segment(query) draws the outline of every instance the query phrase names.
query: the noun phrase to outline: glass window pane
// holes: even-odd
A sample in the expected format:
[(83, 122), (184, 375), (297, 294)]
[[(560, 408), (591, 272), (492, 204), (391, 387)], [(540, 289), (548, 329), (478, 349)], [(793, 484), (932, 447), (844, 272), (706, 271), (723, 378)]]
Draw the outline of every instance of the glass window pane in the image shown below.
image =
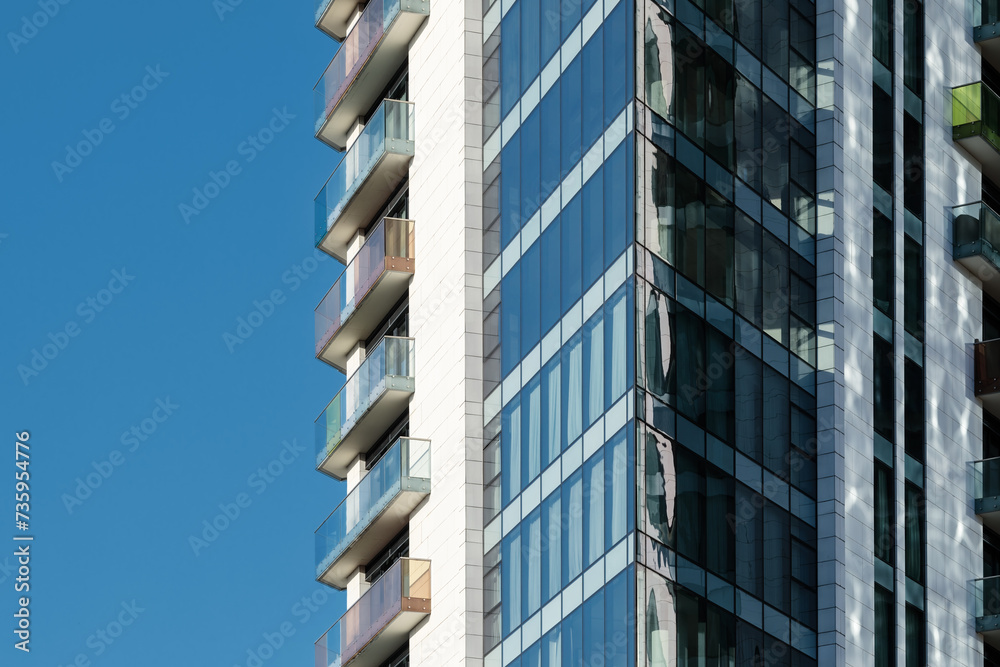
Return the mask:
[(788, 72), (788, 50), (790, 41), (788, 12), (789, 8), (788, 0), (764, 0), (762, 4), (763, 12), (763, 61), (783, 79), (787, 80)]
[(764, 198), (779, 210), (787, 214), (789, 210), (788, 184), (789, 180), (789, 133), (788, 129), (791, 125), (786, 112), (777, 104), (765, 96), (763, 106), (763, 145), (768, 148), (762, 152), (763, 164), (763, 178)]
[(706, 271), (705, 284), (706, 290), (729, 307), (734, 306), (735, 281), (734, 274), (735, 270), (734, 227), (735, 208), (722, 197), (709, 189), (706, 200), (705, 231)]
[(643, 47), (645, 80), (645, 101), (651, 109), (665, 119), (671, 119), (670, 105), (673, 99), (673, 41), (669, 14), (653, 0), (647, 0), (645, 4), (646, 14), (646, 24), (644, 28), (644, 43)]
[(764, 373), (764, 382), (763, 403), (765, 407), (763, 429), (764, 456), (763, 461), (764, 466), (786, 480), (790, 439), (789, 384), (786, 378), (766, 365), (763, 365)]
[[(538, 76), (540, 69), (540, 0), (517, 0), (520, 5), (521, 23), (521, 74), (520, 83), (522, 92)], [(501, 33), (501, 44), (509, 36), (505, 33)]]
[(601, 26), (583, 47), (582, 56), (583, 99), (585, 102), (582, 109), (582, 146), (585, 152), (603, 132), (603, 109), (599, 101), (603, 99), (604, 93), (604, 81), (603, 74), (604, 66), (602, 29)]
[(584, 644), (582, 622), (582, 610), (579, 606), (561, 623), (562, 641), (562, 667), (578, 667), (584, 664), (583, 648)]
[(501, 351), (502, 373), (504, 377), (517, 366), (521, 357), (519, 345), (521, 320), (520, 315), (520, 264), (516, 264), (504, 277), (501, 283)]
[(521, 152), (520, 195), (522, 202), (520, 207), (522, 224), (529, 219), (541, 205), (540, 182), (540, 117), (541, 111), (536, 107), (528, 117), (523, 122), (518, 132), (521, 136), (520, 141)]
[(736, 448), (754, 461), (763, 462), (763, 404), (762, 400), (763, 384), (763, 373), (761, 361), (742, 348), (736, 356), (735, 373), (735, 440)]
[(501, 86), (501, 115), (505, 117), (519, 98), (522, 90), (520, 83), (520, 7), (520, 3), (515, 3), (504, 17), (501, 23)]
[(523, 486), (529, 484), (540, 474), (541, 458), (541, 395), (540, 376), (536, 375), (521, 392), (524, 415), (522, 421), (523, 434), (522, 432)]
[(560, 43), (559, 33), (560, 25), (560, 0), (541, 0), (540, 7), (541, 12), (540, 23), (541, 66), (544, 67), (555, 53)]
[(707, 154), (724, 167), (731, 170), (735, 162), (734, 151), (734, 105), (735, 89), (734, 68), (712, 49), (705, 50), (707, 92), (705, 110), (705, 147)]
[(585, 465), (584, 476), (585, 485), (584, 490), (585, 505), (584, 512), (584, 537), (586, 548), (586, 566), (589, 566), (604, 554), (605, 536), (604, 509), (605, 500), (604, 475), (604, 460), (601, 455), (591, 457)]
[(540, 512), (537, 508), (524, 522), (522, 526), (522, 533), (527, 541), (523, 553), (524, 562), (522, 571), (524, 575), (523, 584), (524, 613), (523, 618), (529, 618), (541, 607), (541, 544), (541, 519)]
[(763, 509), (763, 547), (764, 601), (787, 614), (789, 610), (790, 587), (789, 583), (790, 561), (790, 553), (788, 513), (770, 502), (765, 502)]
[(628, 467), (629, 461), (626, 434), (627, 430), (623, 429), (616, 434), (605, 448), (605, 463), (606, 477), (609, 481), (610, 487), (605, 491), (607, 504), (606, 531), (606, 547), (610, 548), (625, 536), (628, 526)]
[(542, 234), (540, 243), (541, 247), (541, 272), (540, 285), (544, 289), (535, 289), (541, 293), (540, 333), (544, 336), (558, 321), (561, 315), (560, 292), (561, 273), (560, 266), (560, 217), (556, 216)]
[(704, 265), (705, 249), (705, 204), (704, 187), (702, 181), (686, 169), (676, 166), (676, 190), (675, 226), (677, 237), (677, 268), (694, 283), (703, 286), (705, 269)]
[[(519, 263), (521, 274), (521, 283), (520, 306), (521, 313), (519, 357), (523, 359), (540, 340), (541, 272), (541, 244), (535, 243), (524, 254)], [(505, 299), (501, 305), (501, 310), (506, 303)]]
[(542, 569), (542, 599), (543, 603), (548, 601), (561, 590), (562, 583), (561, 572), (561, 539), (563, 532), (561, 516), (561, 493), (553, 493), (543, 502), (542, 515), (542, 544), (543, 548)]
[(562, 312), (564, 313), (582, 297), (582, 220), (581, 197), (579, 193), (566, 206), (560, 216), (561, 259), (561, 294)]
[(736, 585), (758, 597), (762, 597), (763, 582), (762, 575), (763, 539), (763, 515), (759, 509), (762, 497), (742, 484), (736, 484), (736, 509), (734, 513), (734, 521), (735, 581)]
[(501, 155), (501, 176), (500, 180), (501, 200), (501, 243), (504, 248), (516, 235), (520, 229), (522, 200), (520, 189), (520, 133), (516, 133), (503, 148)]
[[(628, 74), (634, 71), (632, 64), (632, 52), (629, 46), (630, 30), (626, 23), (627, 11), (632, 6), (626, 3), (619, 3), (605, 20), (603, 29), (604, 53), (616, 55), (604, 59), (604, 127), (609, 126), (624, 108), (630, 96), (632, 77)], [(593, 39), (597, 39), (599, 35), (595, 35)]]
[(627, 368), (629, 344), (627, 338), (628, 334), (626, 293), (624, 288), (620, 288), (605, 305), (605, 320), (606, 324), (605, 343), (606, 386), (607, 402), (609, 406), (618, 400), (626, 392), (628, 375)]
[(559, 185), (562, 176), (560, 170), (560, 133), (553, 129), (561, 125), (560, 110), (560, 84), (558, 78), (540, 102), (541, 125), (548, 130), (540, 136), (540, 175), (541, 183), (540, 200), (544, 201), (555, 189)]
[[(761, 183), (760, 152), (762, 145), (762, 101), (761, 92), (749, 80), (736, 73), (736, 83), (734, 112), (735, 144), (737, 167), (737, 176), (759, 193), (762, 189)], [(737, 7), (744, 5), (758, 6), (757, 3), (737, 3)]]
[(522, 430), (521, 425), (521, 412), (520, 397), (515, 397), (502, 411), (501, 445), (503, 459), (502, 470), (502, 477), (504, 481), (503, 503), (505, 506), (520, 493), (522, 486), (521, 441)]
[(564, 528), (562, 547), (563, 558), (562, 563), (562, 580), (563, 586), (567, 585), (574, 579), (582, 573), (584, 560), (584, 546), (583, 523), (580, 519), (583, 515), (583, 481), (581, 471), (577, 470), (561, 487), (563, 516), (567, 519), (563, 522)]
[(605, 401), (604, 392), (605, 388), (604, 375), (605, 352), (603, 312), (599, 310), (584, 326), (584, 357), (586, 361), (584, 368), (584, 402), (586, 409), (585, 429), (594, 423), (603, 413), (605, 409)]
[(766, 333), (780, 343), (787, 346), (789, 342), (788, 325), (788, 309), (789, 295), (788, 248), (776, 238), (766, 231), (763, 234), (763, 271), (762, 275), (763, 297), (763, 326)]
[(582, 156), (581, 144), (582, 138), (582, 110), (583, 106), (581, 68), (581, 56), (578, 55), (560, 77), (561, 107), (561, 176), (565, 177)]
[(583, 635), (585, 639), (585, 645), (584, 654), (590, 658), (604, 655), (605, 629), (607, 621), (605, 617), (605, 592), (603, 587), (584, 601), (583, 608), (584, 623), (583, 628)]
[(542, 371), (542, 390), (541, 401), (542, 423), (542, 470), (558, 458), (562, 446), (561, 433), (561, 379), (560, 356), (556, 355), (545, 367)]
[(582, 216), (583, 226), (583, 286), (584, 292), (600, 277), (604, 269), (603, 233), (604, 229), (604, 189), (603, 172), (603, 165), (587, 182), (583, 188)]
[(708, 466), (706, 478), (706, 568), (727, 580), (732, 581), (734, 573), (735, 555), (733, 536), (729, 523), (734, 514), (735, 483), (732, 477), (712, 466)]
[(562, 368), (563, 404), (562, 408), (564, 437), (562, 445), (564, 449), (574, 442), (583, 433), (583, 387), (584, 383), (583, 354), (583, 340), (579, 331), (562, 349)]
[(627, 146), (630, 139), (626, 139), (611, 155), (606, 161), (603, 168), (604, 186), (604, 264), (605, 268), (609, 267), (625, 249), (626, 241), (626, 229), (631, 222), (626, 215), (628, 198), (626, 192), (629, 181), (629, 173), (626, 162)]
[(503, 626), (505, 635), (518, 626), (521, 622), (522, 561), (521, 554), (520, 527), (517, 527), (506, 536), (502, 543), (503, 552), (501, 560), (503, 596)]

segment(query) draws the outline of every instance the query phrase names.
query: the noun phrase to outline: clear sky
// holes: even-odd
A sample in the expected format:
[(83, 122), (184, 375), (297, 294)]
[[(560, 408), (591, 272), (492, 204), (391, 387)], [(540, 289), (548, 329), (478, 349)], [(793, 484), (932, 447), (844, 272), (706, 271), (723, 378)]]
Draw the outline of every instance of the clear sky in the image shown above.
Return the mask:
[[(312, 665), (314, 640), (343, 613), (343, 596), (314, 582), (313, 532), (344, 495), (342, 485), (314, 471), (313, 421), (341, 384), (341, 375), (313, 358), (313, 310), (342, 268), (333, 260), (312, 260), (313, 199), (339, 157), (312, 137), (312, 88), (337, 46), (312, 26), (313, 1), (180, 0), (164, 3), (115, 0), (8, 0), (0, 6), (0, 74), (3, 78), (0, 207), (0, 464), (0, 618), (0, 665), (200, 666)], [(31, 432), (31, 655), (14, 650), (14, 518), (15, 432)], [(309, 609), (299, 601), (313, 594), (324, 603)], [(279, 650), (258, 652), (268, 633)], [(261, 326), (238, 331), (238, 317)], [(205, 533), (205, 521), (225, 528)], [(280, 303), (267, 305), (277, 289)]]

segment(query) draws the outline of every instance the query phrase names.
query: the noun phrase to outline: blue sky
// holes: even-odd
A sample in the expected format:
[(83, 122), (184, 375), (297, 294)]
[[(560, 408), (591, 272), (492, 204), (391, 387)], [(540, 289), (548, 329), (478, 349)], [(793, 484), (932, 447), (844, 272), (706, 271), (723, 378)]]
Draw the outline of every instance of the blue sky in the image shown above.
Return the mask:
[[(342, 485), (313, 471), (312, 422), (343, 381), (335, 371), (313, 358), (313, 310), (341, 269), (334, 260), (316, 261), (311, 242), (313, 199), (339, 156), (312, 138), (312, 87), (337, 46), (312, 26), (312, 0), (293, 3), (193, 0), (149, 4), (122, 0), (11, 0), (0, 7), (3, 142), (0, 236), (0, 434), (7, 441), (0, 470), (0, 613), (4, 621), (0, 662), (6, 665), (248, 665), (267, 634), (290, 634), (261, 665), (309, 665), (313, 659), (313, 642), (343, 611), (343, 597), (315, 583), (312, 532), (343, 496)], [(14, 580), (6, 571), (14, 559), (14, 433), (31, 431), (32, 653), (26, 656), (13, 648)], [(195, 552), (189, 538), (197, 535), (240, 499), (240, 516)], [(36, 31), (24, 26), (48, 4), (51, 15)], [(259, 323), (250, 336), (236, 330), (239, 317)], [(302, 605), (310, 595), (322, 604)]]

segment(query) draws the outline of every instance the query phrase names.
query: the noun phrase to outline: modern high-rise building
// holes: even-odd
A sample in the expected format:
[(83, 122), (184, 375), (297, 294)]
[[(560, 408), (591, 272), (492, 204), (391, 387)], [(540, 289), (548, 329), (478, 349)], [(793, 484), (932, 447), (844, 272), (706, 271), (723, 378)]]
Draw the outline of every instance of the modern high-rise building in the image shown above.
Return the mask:
[(347, 267), (316, 310), (316, 355), (348, 378), (317, 421), (317, 470), (347, 482), (347, 495), (317, 531), (317, 579), (347, 593), (347, 611), (316, 644), (316, 667), (456, 666), (509, 667), (778, 667), (1000, 665), (1000, 214), (1000, 40), (999, 1), (838, 0), (321, 0), (315, 25), (341, 44), (316, 87), (316, 136), (342, 155), (316, 200), (315, 244)]

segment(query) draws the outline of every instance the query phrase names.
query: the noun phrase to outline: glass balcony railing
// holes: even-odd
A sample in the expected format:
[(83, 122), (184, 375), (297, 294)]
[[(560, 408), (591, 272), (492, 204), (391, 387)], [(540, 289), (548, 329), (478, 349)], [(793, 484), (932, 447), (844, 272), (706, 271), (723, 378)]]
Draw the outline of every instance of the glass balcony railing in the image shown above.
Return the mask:
[[(317, 577), (322, 578), (329, 568), (343, 556), (380, 517), (390, 509), (395, 509), (398, 516), (386, 518), (393, 525), (382, 540), (369, 540), (364, 553), (353, 559), (348, 574), (384, 546), (385, 542), (393, 537), (407, 520), (410, 512), (430, 490), (430, 469), (431, 462), (430, 441), (402, 437), (377, 463), (315, 532)], [(405, 494), (412, 495), (405, 507), (391, 508), (394, 502)], [(331, 583), (347, 585), (345, 581)]]
[(974, 465), (975, 497), (976, 511), (980, 514), (1000, 511), (1000, 457), (977, 461)]
[(973, 257), (983, 257), (995, 268), (1000, 269), (1000, 216), (984, 203), (978, 202), (954, 208), (954, 245), (953, 252), (955, 260)]
[[(376, 325), (402, 295), (412, 274), (415, 259), (414, 224), (412, 220), (386, 218), (372, 230), (360, 251), (349, 264), (315, 310), (316, 356), (322, 358), (342, 370), (346, 355), (357, 341), (371, 333), (371, 327)], [(355, 313), (373, 310), (366, 324), (327, 357), (325, 353), (332, 340), (340, 333), (343, 326)], [(386, 292), (382, 309), (373, 305), (361, 308), (366, 298), (375, 299), (380, 291)], [(379, 289), (388, 273), (401, 274), (400, 279)]]
[[(342, 478), (346, 475), (346, 467), (361, 450), (359, 443), (348, 440), (359, 440), (352, 437), (377, 406), (389, 393), (404, 394), (403, 400), (408, 401), (415, 387), (414, 370), (414, 338), (385, 337), (368, 355), (357, 372), (348, 379), (341, 390), (328, 405), (316, 421), (317, 462), (319, 469)], [(389, 410), (403, 410), (404, 404), (390, 406)], [(329, 461), (336, 455), (337, 461)]]
[(981, 633), (995, 631), (1000, 629), (1000, 576), (995, 576), (979, 579), (974, 582), (976, 606), (976, 631)]
[(365, 663), (377, 664), (377, 660), (387, 657), (407, 640), (406, 635), (431, 609), (431, 584), (430, 561), (404, 558), (395, 564), (361, 596), (359, 600), (315, 644), (315, 667), (341, 667), (348, 664), (362, 653), (373, 657)]
[(1000, 339), (995, 339), (988, 341), (976, 342), (974, 348), (975, 395), (980, 397), (992, 395), (1000, 392)]
[(972, 138), (982, 138), (995, 152), (1000, 150), (1000, 97), (984, 84), (979, 82), (954, 88), (952, 92), (952, 113), (953, 135), (956, 142)]
[[(345, 148), (350, 131), (358, 116), (365, 114), (377, 100), (377, 96), (388, 87), (392, 78), (407, 59), (410, 42), (429, 13), (429, 0), (370, 0), (337, 52), (314, 87), (315, 130), (317, 137), (339, 150)], [(353, 10), (357, 5), (350, 5), (341, 0), (337, 4)], [(326, 13), (327, 19), (339, 11)]]
[(337, 52), (314, 88), (317, 132), (339, 101), (347, 88), (367, 61), (373, 49), (381, 39), (386, 29), (400, 11), (400, 0), (371, 0), (364, 10), (357, 22), (340, 46)]
[[(315, 244), (327, 251), (324, 242), (355, 199), (361, 195), (370, 176), (388, 154), (396, 154), (404, 157), (400, 165), (392, 165), (393, 172), (384, 174), (384, 178), (370, 179), (376, 182), (369, 208), (374, 213), (385, 204), (384, 196), (388, 196), (405, 175), (408, 164), (414, 153), (414, 118), (413, 103), (386, 99), (376, 110), (366, 126), (327, 181), (315, 199)], [(368, 222), (362, 213), (346, 224), (339, 236), (339, 245), (333, 255), (343, 261), (347, 243), (360, 226)]]
[(974, 17), (973, 37), (975, 42), (980, 43), (983, 48), (983, 55), (989, 59), (996, 65), (998, 56), (997, 45), (990, 43), (1000, 37), (1000, 0), (981, 0)]

